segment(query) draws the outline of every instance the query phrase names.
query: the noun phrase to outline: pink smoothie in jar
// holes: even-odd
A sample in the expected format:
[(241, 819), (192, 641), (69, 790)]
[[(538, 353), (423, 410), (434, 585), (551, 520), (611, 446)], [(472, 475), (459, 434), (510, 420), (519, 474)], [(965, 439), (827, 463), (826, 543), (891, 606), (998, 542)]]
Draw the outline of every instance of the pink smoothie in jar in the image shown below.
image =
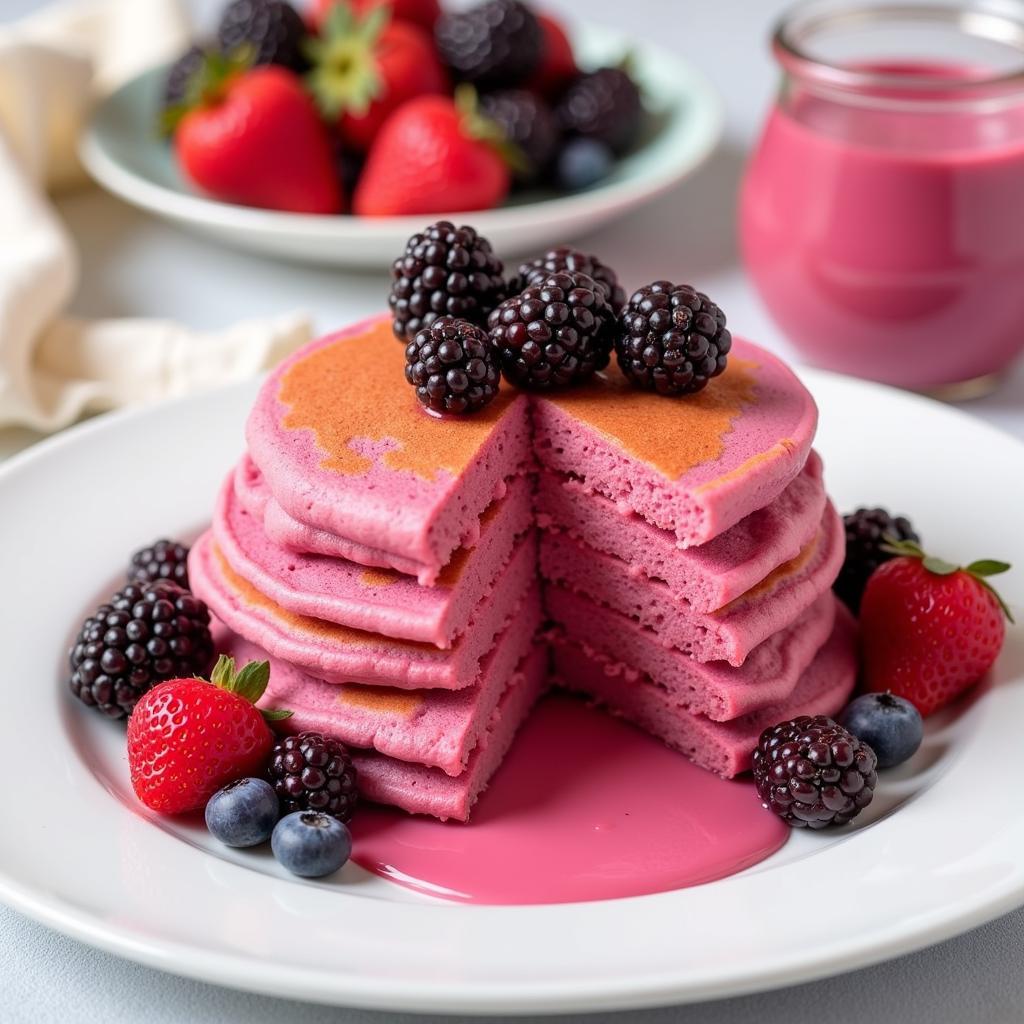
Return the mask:
[(747, 173), (741, 200), (741, 243), (748, 270), (770, 312), (805, 358), (820, 366), (905, 387), (958, 394), (981, 390), (1024, 349), (1024, 49), (1024, 26), (1005, 13), (965, 18), (967, 10), (992, 10), (982, 3), (822, 3), (804, 4), (781, 22), (774, 48), (785, 73), (783, 87)]

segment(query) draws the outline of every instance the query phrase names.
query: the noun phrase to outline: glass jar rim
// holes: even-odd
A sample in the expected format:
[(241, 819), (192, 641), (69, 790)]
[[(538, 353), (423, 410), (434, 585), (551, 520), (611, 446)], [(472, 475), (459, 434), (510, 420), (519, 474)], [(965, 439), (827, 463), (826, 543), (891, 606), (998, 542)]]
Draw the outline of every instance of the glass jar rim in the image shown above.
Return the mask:
[[(853, 93), (869, 93), (882, 90), (908, 98), (933, 99), (940, 94), (947, 98), (953, 93), (960, 99), (985, 98), (1024, 90), (1024, 4), (977, 1), (956, 4), (934, 0), (920, 4), (889, 0), (868, 4), (859, 0), (810, 0), (797, 3), (786, 10), (778, 20), (772, 36), (772, 51), (782, 67), (802, 79), (832, 90)], [(1020, 56), (1019, 65), (1010, 70), (952, 78), (931, 74), (893, 73), (874, 69), (853, 67), (814, 56), (805, 46), (807, 38), (827, 27), (864, 27), (887, 18), (946, 24), (978, 39), (1003, 44), (1016, 49)]]

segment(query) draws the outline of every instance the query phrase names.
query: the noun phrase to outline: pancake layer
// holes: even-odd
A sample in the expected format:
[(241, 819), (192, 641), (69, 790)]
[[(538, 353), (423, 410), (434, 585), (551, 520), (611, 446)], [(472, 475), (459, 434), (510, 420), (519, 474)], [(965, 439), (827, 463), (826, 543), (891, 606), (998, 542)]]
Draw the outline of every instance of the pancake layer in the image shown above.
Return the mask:
[(714, 612), (750, 589), (780, 565), (796, 557), (809, 544), (820, 527), (826, 501), (821, 459), (812, 451), (802, 472), (773, 503), (751, 514), (707, 544), (681, 550), (674, 534), (650, 523), (626, 507), (595, 492), (579, 479), (547, 471), (539, 473), (536, 500), (538, 526), (551, 531), (560, 531), (628, 564), (633, 572), (664, 582), (673, 596), (699, 612)]
[(717, 721), (727, 721), (787, 699), (800, 677), (831, 633), (835, 618), (835, 603), (831, 594), (824, 594), (792, 624), (760, 644), (739, 668), (722, 661), (700, 662), (665, 644), (655, 631), (645, 628), (631, 618), (597, 604), (583, 596), (555, 585), (545, 589), (545, 604), (548, 617), (558, 623), (559, 635), (591, 654), (622, 662), (657, 681), (679, 705)]
[(728, 778), (750, 770), (752, 753), (763, 729), (799, 715), (834, 715), (843, 708), (854, 688), (857, 670), (856, 633), (853, 621), (845, 607), (838, 607), (833, 633), (785, 700), (726, 722), (716, 722), (704, 716), (692, 714), (659, 682), (605, 656), (586, 652), (572, 641), (553, 644), (553, 682), (587, 696), (601, 706), (649, 732), (702, 767)]
[(410, 689), (437, 688), (454, 690), (473, 685), (479, 680), (481, 660), (489, 653), (498, 634), (512, 620), (535, 580), (536, 545), (530, 536), (519, 547), (465, 634), (447, 650), (423, 642), (395, 639), (287, 611), (276, 604), (233, 572), (209, 532), (196, 541), (189, 559), (189, 573), (194, 591), (206, 601), (214, 615), (234, 632), (270, 653), (274, 657), (291, 663), (310, 674), (334, 683), (354, 682)]
[(420, 585), (415, 579), (392, 570), (371, 569), (354, 561), (289, 551), (269, 538), (258, 515), (253, 515), (237, 494), (234, 474), (225, 482), (214, 515), (212, 531), (218, 546), (233, 570), (277, 605), (291, 612), (397, 638), (419, 640), (447, 649), (464, 632), (511, 559), (514, 550), (533, 527), (532, 481), (523, 475), (512, 479), (504, 497), (491, 503), (481, 519), (480, 531), (472, 548), (459, 548), (431, 586)]
[(633, 618), (656, 633), (662, 641), (701, 661), (724, 661), (739, 667), (759, 644), (790, 625), (823, 594), (829, 591), (841, 567), (846, 543), (841, 520), (829, 504), (815, 537), (796, 557), (778, 567), (749, 590), (715, 612), (696, 613), (689, 604), (676, 598), (666, 584), (637, 573), (634, 566), (563, 534), (545, 533), (541, 541), (540, 570), (545, 580), (578, 591), (593, 600)]
[[(514, 677), (517, 668), (534, 647), (542, 618), (538, 593), (528, 594), (513, 624), (506, 627), (483, 662), (478, 684), (458, 690), (407, 690), (378, 686), (332, 684), (307, 674), (289, 662), (274, 659), (270, 682), (264, 702), (265, 706), (287, 708), (294, 713), (285, 725), (289, 731), (317, 730), (335, 736), (349, 745), (401, 760), (437, 768), (454, 777), (461, 774), (486, 731), (497, 706)], [(225, 638), (225, 646), (239, 663), (267, 658), (265, 650), (233, 634)]]

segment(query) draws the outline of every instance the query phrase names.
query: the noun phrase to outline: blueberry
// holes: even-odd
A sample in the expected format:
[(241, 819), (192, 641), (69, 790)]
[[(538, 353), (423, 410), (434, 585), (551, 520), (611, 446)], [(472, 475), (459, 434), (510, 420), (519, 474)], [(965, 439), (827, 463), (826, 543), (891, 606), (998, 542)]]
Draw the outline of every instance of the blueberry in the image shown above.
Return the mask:
[(277, 796), (272, 786), (264, 780), (256, 778), (243, 778), (227, 785), (212, 796), (206, 805), (205, 818), (207, 826), (212, 835), (226, 845), (234, 847), (247, 847), (257, 845), (269, 839), (279, 816), (279, 805)]
[(321, 877), (337, 871), (350, 857), (352, 846), (351, 836), (346, 826), (330, 815), (312, 811), (296, 811), (285, 816), (274, 827), (271, 842), (273, 853), (281, 865), (294, 874), (304, 877)]
[(556, 170), (556, 179), (559, 186), (568, 191), (582, 190), (594, 184), (606, 176), (610, 170), (613, 162), (613, 154), (605, 144), (588, 138), (576, 138), (567, 142), (557, 157)]
[(917, 709), (911, 702), (887, 692), (865, 694), (852, 701), (843, 712), (841, 723), (851, 732), (874, 750), (879, 768), (893, 767), (906, 761), (915, 753), (921, 744), (923, 733), (922, 717)]

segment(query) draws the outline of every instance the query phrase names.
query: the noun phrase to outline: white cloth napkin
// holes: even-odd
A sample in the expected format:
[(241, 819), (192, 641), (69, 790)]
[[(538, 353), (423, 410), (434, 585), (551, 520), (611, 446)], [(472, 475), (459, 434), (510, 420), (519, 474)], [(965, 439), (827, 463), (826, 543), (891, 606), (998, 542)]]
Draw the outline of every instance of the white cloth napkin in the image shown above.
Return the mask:
[(170, 322), (135, 319), (83, 321), (63, 315), (78, 281), (77, 252), (46, 193), (82, 181), (75, 150), (78, 138), (94, 98), (146, 67), (173, 58), (187, 46), (187, 24), (176, 0), (63, 0), (33, 17), (0, 27), (0, 427), (19, 425), (47, 431), (58, 429), (86, 413), (157, 400), (248, 376), (274, 363), (310, 337), (308, 318), (295, 314), (268, 321), (247, 321), (217, 332), (196, 332)]

